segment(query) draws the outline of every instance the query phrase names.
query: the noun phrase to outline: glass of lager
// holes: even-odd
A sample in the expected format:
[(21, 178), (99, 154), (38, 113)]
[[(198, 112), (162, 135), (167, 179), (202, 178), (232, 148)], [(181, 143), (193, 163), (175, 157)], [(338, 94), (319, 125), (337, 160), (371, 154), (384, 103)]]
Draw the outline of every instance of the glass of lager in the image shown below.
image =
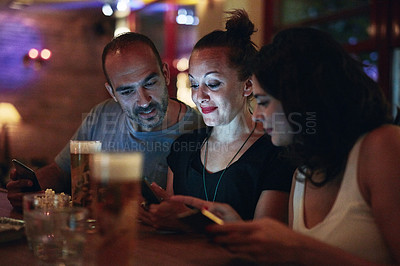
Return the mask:
[(91, 182), (89, 161), (89, 157), (94, 153), (101, 151), (101, 141), (82, 141), (70, 140), (71, 166), (71, 191), (72, 201), (74, 206), (86, 207), (90, 207), (91, 197)]
[(137, 240), (136, 234), (137, 228), (137, 216), (141, 184), (143, 158), (142, 154), (138, 152), (132, 153), (99, 153), (93, 154), (90, 161), (90, 165), (95, 192), (94, 202), (92, 204), (94, 216), (96, 220), (96, 232), (92, 237), (95, 248), (94, 257), (96, 261), (95, 265), (134, 265), (134, 252)]

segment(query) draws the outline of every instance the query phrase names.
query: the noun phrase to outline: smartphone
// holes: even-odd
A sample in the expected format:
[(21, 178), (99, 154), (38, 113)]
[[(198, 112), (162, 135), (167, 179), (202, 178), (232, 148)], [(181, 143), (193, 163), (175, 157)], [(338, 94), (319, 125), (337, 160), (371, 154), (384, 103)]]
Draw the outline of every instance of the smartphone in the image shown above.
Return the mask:
[(13, 159), (12, 162), (14, 166), (16, 169), (17, 175), (20, 177), (31, 180), (33, 182), (33, 186), (31, 187), (25, 188), (21, 190), (24, 192), (32, 192), (41, 191), (41, 188), (37, 179), (35, 172), (30, 168), (21, 162), (15, 159)]
[(162, 198), (159, 197), (153, 190), (150, 183), (146, 177), (144, 177), (142, 183), (142, 195), (146, 201), (147, 206), (148, 205), (153, 204), (159, 204), (162, 202)]
[(178, 216), (178, 219), (192, 228), (196, 231), (201, 232), (205, 232), (206, 225), (207, 226), (212, 224), (216, 224), (223, 225), (224, 221), (209, 211), (204, 209), (200, 210), (195, 208), (187, 212), (183, 213)]

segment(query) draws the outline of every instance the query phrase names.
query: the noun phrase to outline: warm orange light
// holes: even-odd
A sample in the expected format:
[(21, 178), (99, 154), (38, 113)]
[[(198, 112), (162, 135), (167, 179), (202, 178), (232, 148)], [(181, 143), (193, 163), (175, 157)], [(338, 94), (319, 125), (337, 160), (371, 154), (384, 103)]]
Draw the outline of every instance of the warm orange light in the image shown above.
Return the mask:
[(0, 125), (8, 124), (12, 123), (16, 123), (20, 122), (21, 118), (21, 117), (19, 113), (13, 104), (5, 102), (0, 102)]
[(41, 52), (41, 54), (40, 54), (42, 59), (47, 60), (51, 57), (51, 51), (47, 49), (43, 49)]
[(38, 57), (39, 53), (37, 49), (33, 48), (29, 50), (28, 54), (31, 59), (36, 59)]
[(182, 72), (177, 75), (177, 80), (176, 84), (177, 88), (177, 98), (188, 105), (192, 107), (194, 107), (196, 106), (192, 100), (191, 93), (192, 93), (190, 88), (189, 85), (189, 81), (187, 73), (182, 73)]
[(198, 4), (199, 0), (176, 0), (175, 3), (175, 4), (182, 5), (194, 5)]
[(183, 72), (181, 71), (186, 71), (188, 69), (189, 65), (189, 60), (186, 58), (183, 58), (179, 59), (176, 65), (176, 67), (179, 71)]
[(155, 1), (156, 0), (143, 0), (142, 2), (145, 4), (149, 4)]

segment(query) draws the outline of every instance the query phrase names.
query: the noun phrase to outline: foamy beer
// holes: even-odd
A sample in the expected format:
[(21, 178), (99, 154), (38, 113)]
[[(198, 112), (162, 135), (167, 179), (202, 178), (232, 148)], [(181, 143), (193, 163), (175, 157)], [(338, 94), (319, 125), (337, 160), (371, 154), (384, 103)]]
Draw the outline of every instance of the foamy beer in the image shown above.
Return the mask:
[(89, 207), (91, 200), (91, 177), (89, 163), (89, 157), (94, 153), (101, 151), (101, 141), (80, 141), (70, 140), (71, 166), (71, 194), (74, 207), (75, 206)]
[(133, 253), (136, 243), (136, 233), (137, 229), (136, 222), (138, 211), (143, 158), (141, 153), (100, 153), (94, 154), (91, 158), (90, 164), (95, 192), (94, 202), (92, 204), (94, 216), (96, 220), (96, 236), (95, 240), (96, 250), (95, 254), (96, 265), (132, 265), (134, 257)]

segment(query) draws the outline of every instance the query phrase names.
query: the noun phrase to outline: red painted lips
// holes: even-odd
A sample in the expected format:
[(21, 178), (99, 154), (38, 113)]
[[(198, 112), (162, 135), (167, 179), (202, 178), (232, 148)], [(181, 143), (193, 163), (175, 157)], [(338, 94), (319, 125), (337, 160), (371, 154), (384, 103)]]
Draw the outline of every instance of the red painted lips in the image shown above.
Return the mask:
[(216, 107), (201, 107), (202, 112), (203, 114), (207, 114), (212, 112), (216, 110), (218, 108)]

